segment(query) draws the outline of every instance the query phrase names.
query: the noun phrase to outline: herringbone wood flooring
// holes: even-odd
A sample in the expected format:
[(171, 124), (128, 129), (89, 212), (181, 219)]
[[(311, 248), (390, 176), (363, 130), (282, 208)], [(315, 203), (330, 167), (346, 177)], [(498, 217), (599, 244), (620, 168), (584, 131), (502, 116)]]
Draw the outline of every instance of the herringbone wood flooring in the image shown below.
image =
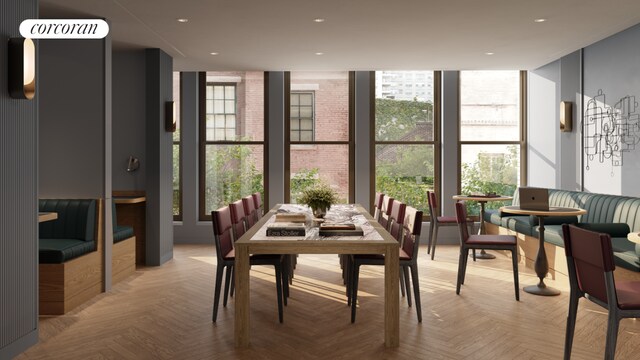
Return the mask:
[[(467, 277), (459, 297), (455, 293), (458, 246), (439, 246), (436, 261), (427, 260), (426, 248), (422, 249), (419, 269), (424, 321), (418, 324), (414, 308), (401, 301), (401, 343), (398, 349), (385, 349), (383, 341), (383, 268), (370, 266), (362, 268), (357, 321), (351, 325), (336, 255), (300, 255), (283, 324), (278, 324), (273, 269), (255, 266), (251, 272), (251, 324), (252, 344), (250, 350), (235, 350), (233, 338), (233, 301), (219, 312), (217, 325), (211, 322), (215, 264), (214, 246), (201, 245), (175, 245), (173, 260), (161, 267), (138, 269), (135, 275), (116, 285), (111, 292), (103, 294), (66, 315), (40, 318), (40, 342), (17, 359), (342, 359), (562, 359), (569, 286), (564, 279), (547, 283), (563, 290), (559, 297), (540, 297), (521, 292), (521, 302), (515, 302), (510, 259), (497, 252), (497, 260), (469, 261)], [(603, 359), (606, 315), (602, 309), (584, 300), (580, 302), (574, 346), (573, 359)], [(640, 352), (640, 321), (623, 319), (618, 340), (617, 359), (638, 359)], [(520, 286), (536, 283), (534, 272), (521, 264)]]

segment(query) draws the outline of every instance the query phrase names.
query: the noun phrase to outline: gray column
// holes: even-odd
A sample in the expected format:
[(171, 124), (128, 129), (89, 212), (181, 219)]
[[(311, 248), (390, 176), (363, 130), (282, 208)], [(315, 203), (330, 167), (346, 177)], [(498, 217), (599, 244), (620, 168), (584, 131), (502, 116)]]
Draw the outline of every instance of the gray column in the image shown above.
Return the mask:
[(375, 170), (371, 166), (371, 161), (374, 154), (370, 152), (371, 142), (371, 103), (372, 101), (370, 88), (371, 84), (371, 73), (367, 71), (357, 71), (355, 75), (355, 170), (355, 202), (360, 204), (372, 213), (371, 202), (371, 179), (372, 175)]
[(265, 120), (268, 124), (268, 136), (266, 140), (268, 139), (268, 155), (266, 169), (268, 165), (268, 203), (265, 209), (271, 208), (278, 203), (283, 203), (285, 198), (284, 189), (284, 153), (285, 149), (284, 142), (284, 72), (268, 72), (268, 98), (266, 104), (268, 108), (267, 118)]

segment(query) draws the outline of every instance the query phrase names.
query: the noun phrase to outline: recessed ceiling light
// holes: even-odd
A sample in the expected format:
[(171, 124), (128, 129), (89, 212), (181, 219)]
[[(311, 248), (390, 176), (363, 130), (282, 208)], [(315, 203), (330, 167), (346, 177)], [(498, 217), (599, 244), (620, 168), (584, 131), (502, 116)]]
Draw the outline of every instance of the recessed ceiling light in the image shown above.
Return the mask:
[(485, 55), (490, 55), (488, 56), (493, 55), (496, 53), (492, 52), (485, 52)]
[(548, 19), (544, 18), (538, 18), (533, 20), (535, 21), (533, 22), (540, 23), (544, 22)]
[(322, 52), (316, 52), (315, 55), (321, 56), (319, 55), (324, 55), (324, 53)]
[(315, 18), (313, 21), (317, 23), (320, 23), (325, 22), (325, 19), (323, 18)]
[(180, 23), (185, 23), (189, 21), (189, 19), (185, 18), (177, 18), (176, 21)]
[(210, 55), (215, 55), (213, 56), (218, 55), (220, 54), (217, 52), (211, 52)]

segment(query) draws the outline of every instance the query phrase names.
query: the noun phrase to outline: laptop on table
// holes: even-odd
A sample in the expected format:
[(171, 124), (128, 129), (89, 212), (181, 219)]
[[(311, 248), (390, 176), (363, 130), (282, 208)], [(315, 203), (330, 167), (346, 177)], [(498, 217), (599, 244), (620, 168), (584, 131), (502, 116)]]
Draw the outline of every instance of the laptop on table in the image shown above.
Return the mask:
[(525, 187), (519, 188), (519, 193), (520, 209), (526, 210), (543, 211), (549, 211), (549, 200), (548, 189), (543, 188)]

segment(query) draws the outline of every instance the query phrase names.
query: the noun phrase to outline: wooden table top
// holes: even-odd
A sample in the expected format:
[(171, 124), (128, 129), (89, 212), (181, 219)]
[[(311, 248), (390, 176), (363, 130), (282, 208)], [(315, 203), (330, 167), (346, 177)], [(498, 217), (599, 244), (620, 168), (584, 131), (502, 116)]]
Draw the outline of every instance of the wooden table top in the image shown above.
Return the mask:
[(586, 210), (579, 208), (557, 207), (549, 207), (549, 211), (534, 210), (530, 210), (522, 209), (518, 206), (504, 206), (500, 208), (500, 211), (508, 213), (539, 216), (570, 216), (586, 214)]
[(633, 233), (629, 233), (627, 237), (628, 237), (628, 240), (632, 241), (632, 242), (640, 244), (640, 233), (632, 232)]
[(493, 197), (484, 196), (462, 195), (455, 195), (452, 197), (454, 201), (455, 200), (475, 201), (479, 202), (498, 201), (508, 201), (513, 199), (513, 197), (511, 196), (505, 196), (501, 195)]
[(145, 196), (141, 196), (125, 197), (120, 196), (118, 197), (114, 197), (113, 200), (115, 204), (133, 204), (146, 202), (146, 198)]
[(39, 212), (38, 215), (38, 222), (43, 222), (56, 220), (58, 217), (57, 213), (55, 212)]

